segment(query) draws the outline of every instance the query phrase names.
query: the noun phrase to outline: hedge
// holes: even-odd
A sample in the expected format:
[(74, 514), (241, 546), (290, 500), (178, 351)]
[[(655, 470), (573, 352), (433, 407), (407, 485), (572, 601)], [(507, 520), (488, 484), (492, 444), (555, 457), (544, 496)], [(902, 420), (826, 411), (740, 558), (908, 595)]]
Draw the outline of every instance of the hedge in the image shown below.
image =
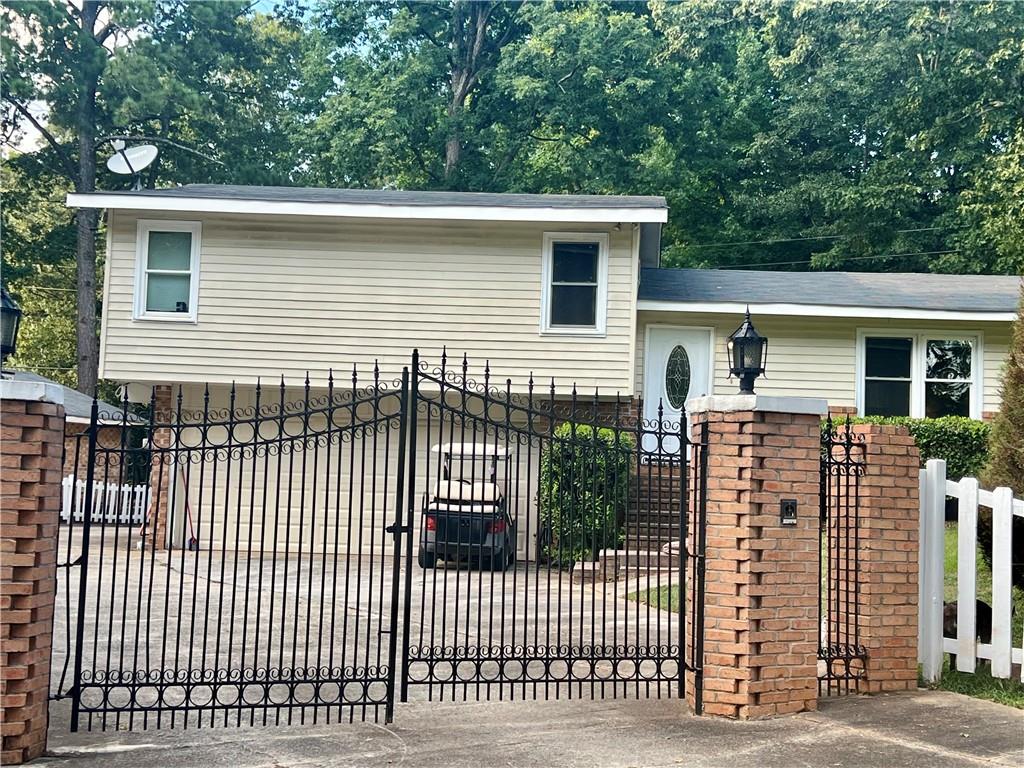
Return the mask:
[[(944, 459), (947, 463), (947, 477), (953, 481), (966, 476), (978, 477), (986, 463), (988, 456), (988, 441), (991, 428), (987, 423), (960, 416), (948, 416), (937, 418), (886, 417), (870, 416), (851, 419), (852, 423), (894, 424), (907, 426), (921, 452), (922, 467), (928, 459)], [(834, 422), (841, 426), (841, 417)]]
[(636, 445), (632, 435), (607, 428), (595, 428), (590, 425), (563, 423), (555, 431), (553, 439), (541, 458), (541, 472), (539, 492), (541, 520), (547, 531), (548, 539), (544, 546), (544, 554), (554, 561), (570, 562), (582, 559), (594, 560), (602, 549), (618, 547), (622, 540), (630, 473)]

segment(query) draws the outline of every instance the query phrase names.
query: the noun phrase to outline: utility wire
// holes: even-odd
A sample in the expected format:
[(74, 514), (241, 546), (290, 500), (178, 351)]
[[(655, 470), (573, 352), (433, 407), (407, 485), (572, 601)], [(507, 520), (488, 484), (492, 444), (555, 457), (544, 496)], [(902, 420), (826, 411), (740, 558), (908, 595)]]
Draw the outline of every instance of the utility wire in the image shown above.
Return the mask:
[[(855, 261), (888, 258), (893, 258), (919, 256), (940, 255), (960, 253), (960, 249), (945, 250), (916, 252), (883, 254), (864, 256), (857, 256), (844, 259), (842, 261)], [(750, 267), (778, 266), (799, 265), (808, 265), (809, 261), (803, 261), (765, 262), (734, 265), (727, 265), (711, 268), (724, 270), (729, 269), (738, 269)]]
[[(741, 245), (768, 244), (776, 244), (781, 243), (831, 239), (835, 240), (850, 239), (854, 235), (823, 235), (819, 236), (809, 236), (790, 238), (776, 238), (772, 239), (698, 244), (684, 244), (684, 248), (706, 248), (725, 247)], [(909, 233), (940, 230), (944, 227), (924, 227), (896, 230), (897, 233)]]

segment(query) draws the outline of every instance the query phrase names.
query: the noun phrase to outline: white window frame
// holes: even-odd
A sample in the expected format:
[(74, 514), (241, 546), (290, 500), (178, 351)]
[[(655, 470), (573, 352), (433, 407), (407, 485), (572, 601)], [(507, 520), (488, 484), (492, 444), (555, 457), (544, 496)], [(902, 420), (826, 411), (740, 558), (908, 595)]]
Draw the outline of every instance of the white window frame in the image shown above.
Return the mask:
[[(606, 335), (607, 323), (609, 239), (608, 233), (594, 232), (545, 232), (543, 239), (540, 335), (602, 337)], [(553, 244), (565, 242), (590, 243), (598, 243), (597, 287), (594, 326), (574, 326), (552, 325), (550, 321), (551, 313), (553, 266)]]
[(933, 379), (926, 380), (927, 360), (927, 340), (964, 340), (972, 344), (969, 417), (981, 420), (984, 400), (983, 335), (981, 331), (954, 329), (922, 329), (863, 328), (857, 330), (856, 349), (856, 402), (858, 415), (865, 416), (866, 337), (910, 338), (912, 342), (911, 361), (910, 417), (921, 418), (925, 416), (925, 405), (926, 381), (937, 381)]
[[(164, 322), (175, 322), (196, 323), (198, 316), (199, 275), (201, 242), (201, 222), (192, 221), (139, 219), (137, 223), (134, 309), (133, 320), (152, 320)], [(161, 311), (151, 311), (146, 309), (146, 300), (148, 277), (148, 255), (149, 233), (154, 232), (187, 232), (191, 234), (189, 309), (185, 313)]]

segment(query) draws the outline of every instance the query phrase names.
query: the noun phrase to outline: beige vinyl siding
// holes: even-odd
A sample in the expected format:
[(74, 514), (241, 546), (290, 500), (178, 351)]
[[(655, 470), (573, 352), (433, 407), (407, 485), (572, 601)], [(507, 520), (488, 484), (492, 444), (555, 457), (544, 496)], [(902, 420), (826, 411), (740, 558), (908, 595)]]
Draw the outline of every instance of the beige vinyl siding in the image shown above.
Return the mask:
[[(523, 386), (531, 372), (541, 381), (554, 377), (563, 384), (626, 391), (632, 385), (635, 332), (636, 244), (632, 227), (547, 225), (530, 223), (340, 220), (306, 217), (188, 216), (202, 223), (197, 323), (132, 320), (136, 267), (137, 219), (161, 217), (116, 210), (111, 216), (102, 337), (101, 376), (119, 381), (222, 382), (276, 378), (325, 380), (329, 369), (370, 368), (376, 359), (385, 377), (397, 376), (415, 346), (429, 363), (437, 363), (444, 346), (453, 357), (467, 353), (477, 375), (488, 359), (498, 380), (513, 379), (515, 389)], [(607, 333), (602, 337), (540, 334), (542, 248), (544, 231), (591, 231), (609, 234)]]
[[(998, 411), (1002, 366), (1008, 351), (1010, 327), (1008, 322), (970, 323), (839, 318), (755, 316), (754, 321), (759, 332), (768, 339), (767, 373), (757, 381), (756, 390), (766, 395), (824, 397), (834, 406), (856, 406), (857, 362), (856, 342), (859, 329), (882, 329), (915, 332), (943, 331), (980, 334), (982, 338), (983, 397), (982, 412)], [(713, 327), (715, 331), (713, 374), (715, 395), (736, 392), (738, 381), (728, 379), (727, 338), (743, 320), (740, 315), (642, 311), (638, 314), (637, 337), (636, 392), (643, 392), (644, 363), (643, 358), (645, 328), (649, 324), (703, 327)]]
[[(256, 400), (254, 387), (237, 387), (234, 402), (235, 421), (229, 443), (225, 425), (232, 400), (226, 386), (210, 387), (208, 404), (204, 405), (204, 387), (183, 385), (181, 430), (175, 453), (177, 463), (168, 529), (175, 547), (188, 535), (186, 506), (201, 547), (222, 550), (281, 551), (346, 554), (391, 552), (393, 539), (384, 529), (396, 520), (399, 430), (397, 418), (389, 422), (391, 429), (350, 431), (349, 413), (343, 406), (336, 410), (330, 431), (324, 409), (326, 391), (312, 390), (309, 398), (314, 410), (305, 429), (300, 417), (286, 419), (284, 443), (293, 447), (280, 452), (277, 440), (280, 434), (274, 418), (280, 392), (274, 385), (263, 390), (261, 408), (271, 416), (261, 421), (255, 449), (251, 419)], [(499, 468), (499, 481), (510, 480), (505, 489), (510, 516), (515, 520), (518, 560), (534, 559), (538, 532), (537, 487), (540, 459), (537, 441), (516, 449), (513, 442), (505, 475)], [(422, 414), (417, 426), (416, 476), (417, 495), (413, 502), (413, 550), (418, 547), (423, 500), (439, 480), (438, 459), (427, 443), (474, 441), (471, 421), (464, 435), (448, 411), (442, 435), (435, 411), (429, 423)], [(304, 391), (288, 388), (283, 399), (287, 412), (303, 411)], [(394, 412), (397, 405), (393, 395), (382, 395), (381, 412)], [(206, 429), (205, 438), (195, 425), (204, 421), (203, 414), (218, 425)], [(489, 437), (485, 452), (494, 450), (494, 437)], [(364, 406), (360, 411), (367, 419), (371, 414)], [(477, 443), (485, 439), (481, 433), (475, 433)]]

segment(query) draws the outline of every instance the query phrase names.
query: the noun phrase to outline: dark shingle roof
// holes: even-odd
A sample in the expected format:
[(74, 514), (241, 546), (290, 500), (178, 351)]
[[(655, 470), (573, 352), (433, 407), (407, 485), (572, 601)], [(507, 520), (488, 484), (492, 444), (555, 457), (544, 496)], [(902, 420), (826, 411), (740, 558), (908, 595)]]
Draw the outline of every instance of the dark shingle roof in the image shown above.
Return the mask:
[(207, 184), (190, 184), (175, 188), (118, 192), (119, 195), (166, 198), (199, 198), (221, 200), (242, 200), (268, 202), (358, 204), (406, 206), (487, 206), (521, 208), (667, 208), (666, 198), (658, 196), (581, 195), (493, 193), (314, 188)]
[(1012, 276), (961, 275), (890, 273), (752, 271), (745, 270), (654, 269), (643, 269), (638, 297), (642, 300), (681, 302), (728, 302), (758, 304), (771, 303), (949, 311), (1015, 312), (1020, 296), (1022, 278)]
[[(12, 371), (13, 380), (48, 384), (59, 387), (63, 390), (65, 418), (72, 419), (90, 419), (91, 413), (92, 397), (40, 375), (29, 371)], [(122, 406), (114, 405), (101, 400), (98, 404), (98, 410), (101, 421), (120, 421), (122, 417)], [(142, 419), (129, 411), (127, 417), (128, 423), (141, 424), (146, 422)]]

